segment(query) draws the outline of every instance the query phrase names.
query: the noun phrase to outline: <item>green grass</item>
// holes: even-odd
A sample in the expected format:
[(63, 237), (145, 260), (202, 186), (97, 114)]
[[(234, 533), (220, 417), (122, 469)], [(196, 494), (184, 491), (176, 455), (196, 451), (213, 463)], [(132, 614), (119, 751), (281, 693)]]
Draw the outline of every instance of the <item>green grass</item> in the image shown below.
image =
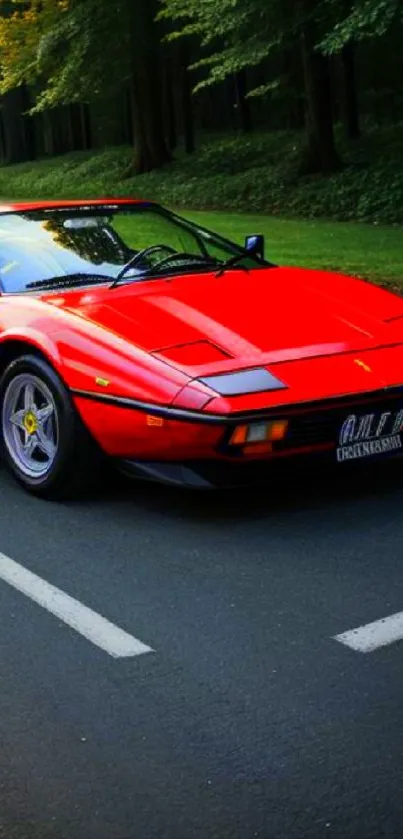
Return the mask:
[(299, 133), (284, 131), (239, 135), (206, 137), (200, 141), (196, 154), (188, 156), (181, 151), (175, 153), (175, 161), (162, 169), (145, 175), (129, 178), (124, 177), (133, 151), (128, 147), (111, 148), (99, 151), (75, 153), (51, 159), (0, 168), (0, 194), (10, 199), (61, 198), (116, 196), (141, 197), (156, 200), (239, 242), (250, 232), (265, 233), (267, 257), (275, 262), (336, 270), (367, 278), (392, 288), (403, 288), (403, 124), (379, 129), (370, 127), (360, 142), (350, 146), (339, 136), (338, 140), (345, 165), (340, 172), (329, 178), (321, 177), (299, 178), (297, 172), (303, 137)]
[[(403, 256), (401, 228), (317, 221), (316, 222), (283, 220), (262, 215), (212, 212), (191, 212), (185, 211), (182, 215), (200, 226), (209, 228), (242, 245), (247, 234), (263, 232), (266, 242), (266, 255), (269, 260), (281, 265), (295, 265), (340, 271), (387, 285), (400, 284), (403, 291)], [(116, 217), (113, 226), (130, 247), (139, 249), (147, 246), (150, 240), (164, 243), (178, 250), (192, 250), (193, 242), (187, 243), (177, 232), (176, 226), (172, 227), (154, 214), (144, 214)]]
[(369, 127), (359, 143), (347, 144), (339, 130), (338, 143), (344, 163), (343, 168), (331, 177), (320, 176), (300, 177), (298, 173), (304, 134), (290, 131), (277, 131), (262, 133), (222, 135), (199, 138), (197, 151), (190, 156), (177, 149), (174, 162), (159, 170), (136, 177), (126, 177), (133, 150), (126, 146), (88, 152), (75, 153), (31, 163), (0, 167), (0, 194), (18, 198), (83, 197), (106, 195), (140, 196), (160, 201), (167, 205), (189, 210), (216, 210), (261, 213), (286, 218), (301, 218), (403, 224), (403, 123), (392, 127), (378, 128)]
[(391, 288), (396, 286), (403, 290), (403, 245), (402, 228), (396, 227), (316, 221), (287, 220), (252, 214), (234, 214), (214, 212), (186, 212), (186, 216), (197, 223), (216, 230), (223, 235), (241, 243), (246, 235), (252, 233), (264, 233), (266, 240), (266, 254), (268, 259), (281, 264), (320, 268), (339, 271), (369, 279)]
[[(399, 293), (403, 293), (403, 258), (402, 231), (400, 227), (322, 221), (292, 220), (279, 219), (261, 214), (249, 214), (197, 211), (182, 211), (183, 217), (212, 230), (242, 245), (247, 235), (253, 233), (261, 233), (265, 235), (267, 259), (281, 265), (292, 265), (338, 271), (367, 279)], [(147, 245), (150, 235), (156, 237), (155, 224), (150, 226), (146, 218), (139, 230), (136, 224), (135, 237), (132, 243), (135, 248)], [(133, 231), (133, 222), (122, 218), (114, 224), (118, 231), (130, 244)], [(157, 239), (180, 249), (180, 243), (167, 240), (164, 224)]]

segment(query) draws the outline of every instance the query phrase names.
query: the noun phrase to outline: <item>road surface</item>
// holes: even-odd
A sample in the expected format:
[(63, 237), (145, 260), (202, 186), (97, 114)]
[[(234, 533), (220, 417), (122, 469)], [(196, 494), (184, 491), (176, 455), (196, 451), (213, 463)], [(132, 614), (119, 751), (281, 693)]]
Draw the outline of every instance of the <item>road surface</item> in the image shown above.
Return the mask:
[[(241, 494), (199, 495), (119, 480), (95, 497), (59, 506), (28, 497), (1, 469), (0, 555), (0, 839), (320, 839), (401, 839), (403, 819), (403, 645), (400, 641), (403, 605), (403, 462), (391, 460), (344, 481), (322, 476), (317, 486), (290, 483)], [(367, 625), (385, 618), (385, 622), (369, 630)], [(360, 649), (371, 637), (370, 652)]]

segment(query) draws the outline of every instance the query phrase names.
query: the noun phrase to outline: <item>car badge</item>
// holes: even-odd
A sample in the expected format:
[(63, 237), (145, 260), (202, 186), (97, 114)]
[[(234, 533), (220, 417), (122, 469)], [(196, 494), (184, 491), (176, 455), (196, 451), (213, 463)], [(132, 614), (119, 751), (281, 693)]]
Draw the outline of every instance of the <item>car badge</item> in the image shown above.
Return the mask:
[(371, 367), (361, 360), (359, 359), (354, 359), (354, 363), (361, 367), (363, 369), (367, 372), (372, 372)]

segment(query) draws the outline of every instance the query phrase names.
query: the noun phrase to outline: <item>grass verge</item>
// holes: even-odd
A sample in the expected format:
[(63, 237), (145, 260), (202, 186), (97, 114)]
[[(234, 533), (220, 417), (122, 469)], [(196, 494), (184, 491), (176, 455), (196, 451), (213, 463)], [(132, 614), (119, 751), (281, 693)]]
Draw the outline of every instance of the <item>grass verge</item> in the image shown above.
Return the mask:
[(223, 135), (201, 138), (196, 153), (187, 156), (180, 150), (175, 151), (175, 161), (160, 170), (136, 177), (125, 178), (132, 154), (130, 147), (109, 148), (105, 150), (75, 153), (31, 163), (0, 167), (0, 194), (13, 198), (88, 197), (103, 195), (141, 196), (183, 209), (255, 212), (286, 218), (331, 219), (335, 220), (403, 224), (403, 124), (377, 129), (369, 127), (361, 140), (354, 144), (347, 144), (340, 133), (338, 141), (344, 164), (342, 170), (332, 176), (299, 177), (298, 169), (304, 135), (298, 132), (278, 131), (262, 133)]
[(153, 199), (165, 204), (239, 242), (250, 232), (265, 233), (268, 258), (280, 264), (292, 264), (340, 271), (369, 279), (395, 290), (403, 289), (403, 145), (403, 125), (379, 129), (369, 128), (362, 140), (353, 146), (346, 145), (339, 137), (345, 167), (333, 177), (298, 178), (297, 171), (302, 136), (294, 132), (273, 132), (262, 134), (205, 137), (195, 154), (188, 156), (179, 151), (174, 162), (161, 170), (133, 178), (123, 178), (133, 152), (127, 147), (76, 153), (30, 163), (0, 167), (0, 194), (10, 199), (71, 198), (123, 195)]
[(401, 228), (395, 227), (315, 221), (298, 221), (273, 218), (258, 214), (242, 214), (211, 212), (185, 212), (187, 217), (240, 243), (244, 242), (244, 237), (251, 233), (264, 233), (266, 240), (266, 252), (267, 258), (281, 264), (340, 271), (349, 274), (371, 280), (394, 290), (403, 292), (403, 245)]

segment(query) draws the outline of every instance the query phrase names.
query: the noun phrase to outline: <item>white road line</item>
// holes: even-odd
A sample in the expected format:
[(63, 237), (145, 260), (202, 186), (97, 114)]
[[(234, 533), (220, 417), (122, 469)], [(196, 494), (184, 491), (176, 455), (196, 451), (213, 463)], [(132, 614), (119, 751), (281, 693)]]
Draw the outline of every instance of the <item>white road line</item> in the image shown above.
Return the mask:
[(0, 553), (0, 578), (54, 615), (94, 644), (115, 658), (134, 657), (153, 650), (100, 615), (33, 573), (4, 554)]
[(358, 652), (365, 653), (371, 652), (379, 648), (403, 639), (403, 612), (399, 612), (387, 617), (359, 627), (335, 636), (334, 639)]

